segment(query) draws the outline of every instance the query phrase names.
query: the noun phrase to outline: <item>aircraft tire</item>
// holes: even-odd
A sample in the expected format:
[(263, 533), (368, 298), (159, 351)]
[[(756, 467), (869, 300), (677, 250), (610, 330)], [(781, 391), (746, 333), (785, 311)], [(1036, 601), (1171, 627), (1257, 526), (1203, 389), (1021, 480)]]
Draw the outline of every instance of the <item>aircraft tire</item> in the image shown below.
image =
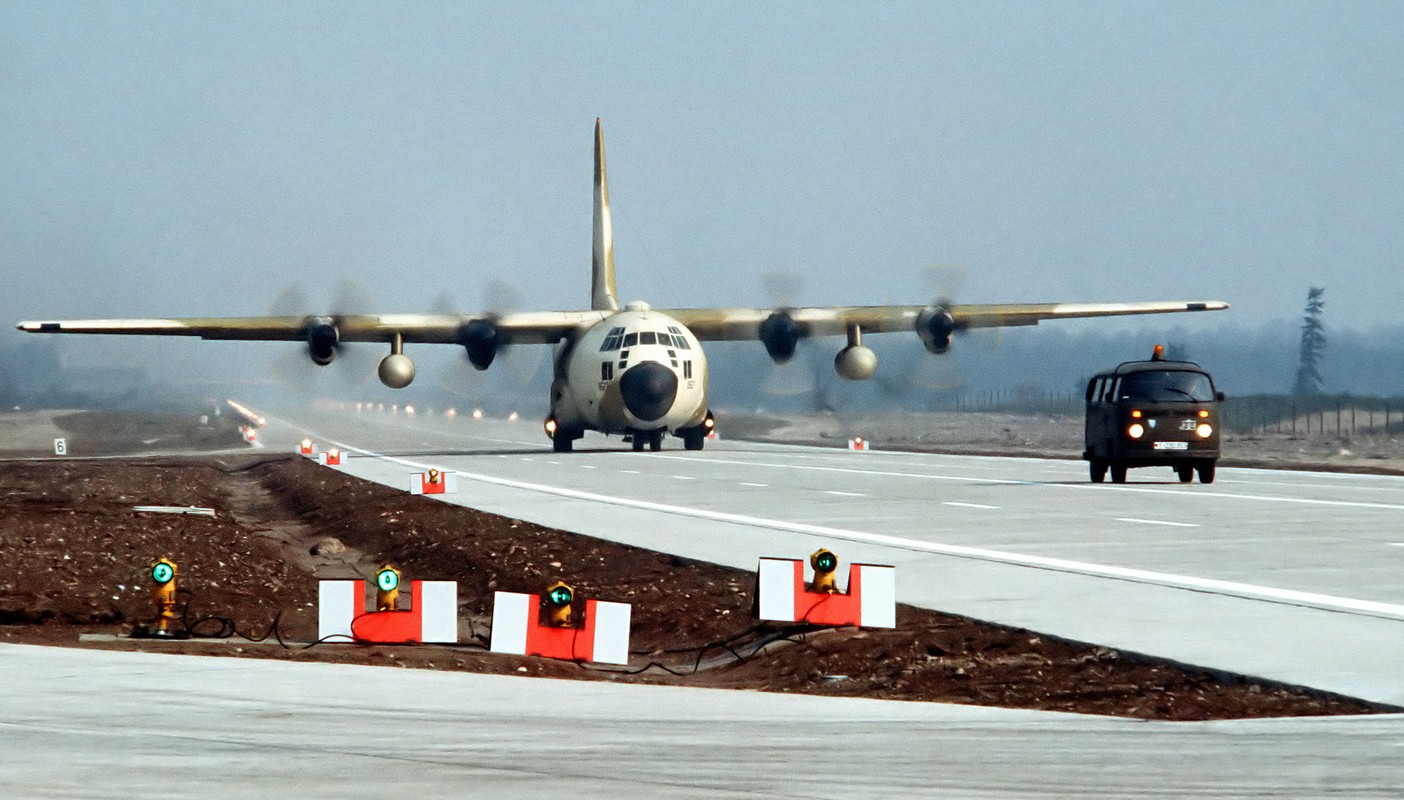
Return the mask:
[(631, 437), (632, 448), (633, 452), (643, 452), (645, 443), (644, 440), (645, 434), (636, 431)]
[(701, 427), (685, 429), (682, 435), (685, 449), (692, 451), (699, 451), (703, 449), (705, 442), (705, 434)]
[(664, 431), (661, 430), (648, 433), (648, 445), (651, 452), (660, 452), (662, 448), (662, 440), (664, 435)]

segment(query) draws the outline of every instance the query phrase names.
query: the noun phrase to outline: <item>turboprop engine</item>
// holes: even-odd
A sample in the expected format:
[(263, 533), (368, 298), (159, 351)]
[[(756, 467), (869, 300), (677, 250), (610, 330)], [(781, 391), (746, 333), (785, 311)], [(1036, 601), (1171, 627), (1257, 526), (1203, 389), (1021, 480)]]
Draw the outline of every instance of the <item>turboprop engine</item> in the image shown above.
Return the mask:
[(335, 358), (339, 341), (339, 331), (332, 320), (325, 318), (320, 318), (308, 323), (306, 330), (307, 342), (309, 355), (316, 364), (323, 366), (330, 364)]
[(496, 326), (490, 321), (479, 319), (469, 323), (460, 330), (458, 339), (465, 349), (469, 360), (478, 371), (486, 370), (493, 361), (500, 343)]
[(918, 316), (914, 327), (928, 352), (935, 354), (945, 353), (950, 347), (952, 335), (956, 329), (956, 324), (949, 310), (943, 306), (934, 304), (924, 309)]
[(786, 364), (793, 356), (803, 330), (787, 312), (777, 311), (769, 315), (760, 325), (758, 335), (775, 364)]

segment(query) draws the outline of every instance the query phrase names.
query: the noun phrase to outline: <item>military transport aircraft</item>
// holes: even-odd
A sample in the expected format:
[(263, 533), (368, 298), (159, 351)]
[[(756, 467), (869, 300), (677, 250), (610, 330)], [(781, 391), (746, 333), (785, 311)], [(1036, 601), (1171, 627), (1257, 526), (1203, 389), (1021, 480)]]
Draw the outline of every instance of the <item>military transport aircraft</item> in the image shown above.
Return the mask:
[(404, 352), (406, 343), (462, 345), (475, 369), (486, 370), (504, 346), (554, 344), (554, 370), (545, 429), (557, 452), (568, 452), (586, 430), (631, 435), (634, 450), (659, 450), (665, 433), (680, 437), (688, 450), (700, 450), (714, 422), (707, 403), (708, 368), (701, 340), (759, 340), (776, 364), (790, 360), (801, 337), (846, 336), (846, 343), (835, 356), (835, 371), (848, 380), (871, 378), (877, 367), (876, 354), (862, 343), (864, 334), (914, 332), (931, 354), (945, 353), (955, 332), (973, 328), (1032, 325), (1046, 319), (1221, 310), (1229, 305), (1218, 301), (1057, 304), (954, 305), (941, 300), (910, 306), (654, 309), (644, 302), (629, 303), (621, 310), (617, 297), (602, 125), (597, 118), (595, 131), (592, 296), (589, 310), (462, 314), (344, 314), (219, 318), (128, 319), (19, 322), (19, 330), (40, 333), (169, 335), (231, 340), (302, 341), (315, 364), (329, 365), (344, 342), (381, 342), (391, 350), (378, 366), (379, 379), (390, 388), (403, 388), (413, 381), (416, 366)]

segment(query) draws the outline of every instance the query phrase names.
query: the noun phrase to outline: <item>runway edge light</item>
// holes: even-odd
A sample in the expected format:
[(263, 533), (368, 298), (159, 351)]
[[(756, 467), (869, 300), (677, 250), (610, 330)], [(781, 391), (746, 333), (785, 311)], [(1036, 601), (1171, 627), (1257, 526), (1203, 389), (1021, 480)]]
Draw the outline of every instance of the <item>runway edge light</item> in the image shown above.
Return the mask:
[(402, 574), (393, 566), (387, 564), (378, 570), (376, 578), (377, 595), (376, 606), (378, 611), (398, 611), (399, 588)]
[(171, 630), (171, 624), (175, 618), (174, 607), (176, 603), (177, 587), (176, 581), (177, 567), (175, 562), (166, 557), (161, 557), (150, 565), (148, 575), (152, 583), (152, 595), (157, 608), (157, 618), (151, 627), (140, 625), (134, 628), (131, 634), (133, 638), (188, 638), (188, 632), (176, 632)]
[(838, 558), (833, 552), (825, 548), (821, 548), (810, 555), (810, 563), (815, 573), (811, 588), (812, 592), (832, 594), (837, 593), (835, 572), (838, 565)]
[(544, 603), (546, 607), (548, 625), (555, 627), (570, 627), (572, 620), (572, 603), (574, 599), (574, 592), (572, 587), (560, 580), (547, 587)]

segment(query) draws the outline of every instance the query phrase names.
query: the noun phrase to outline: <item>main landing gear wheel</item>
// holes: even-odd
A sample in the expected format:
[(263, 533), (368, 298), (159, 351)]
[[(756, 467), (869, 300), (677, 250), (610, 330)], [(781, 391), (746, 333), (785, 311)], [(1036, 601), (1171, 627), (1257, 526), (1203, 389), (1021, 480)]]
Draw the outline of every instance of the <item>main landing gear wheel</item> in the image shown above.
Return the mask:
[(684, 430), (682, 434), (685, 450), (698, 451), (703, 449), (705, 442), (705, 433), (700, 426)]
[(1089, 461), (1090, 480), (1094, 483), (1103, 483), (1105, 479), (1108, 468), (1108, 463), (1093, 459)]
[(1212, 484), (1215, 478), (1216, 462), (1212, 460), (1199, 462), (1197, 469), (1200, 482), (1204, 484)]
[(1189, 483), (1193, 481), (1194, 466), (1188, 465), (1177, 466), (1174, 468), (1178, 478), (1181, 483)]
[(661, 430), (653, 431), (648, 434), (648, 445), (651, 452), (661, 452), (662, 442), (665, 431)]
[(631, 435), (631, 443), (633, 452), (642, 452), (645, 444), (645, 434), (638, 432), (636, 432)]
[(1125, 484), (1127, 475), (1127, 466), (1123, 463), (1114, 463), (1110, 465), (1111, 480), (1115, 484)]

